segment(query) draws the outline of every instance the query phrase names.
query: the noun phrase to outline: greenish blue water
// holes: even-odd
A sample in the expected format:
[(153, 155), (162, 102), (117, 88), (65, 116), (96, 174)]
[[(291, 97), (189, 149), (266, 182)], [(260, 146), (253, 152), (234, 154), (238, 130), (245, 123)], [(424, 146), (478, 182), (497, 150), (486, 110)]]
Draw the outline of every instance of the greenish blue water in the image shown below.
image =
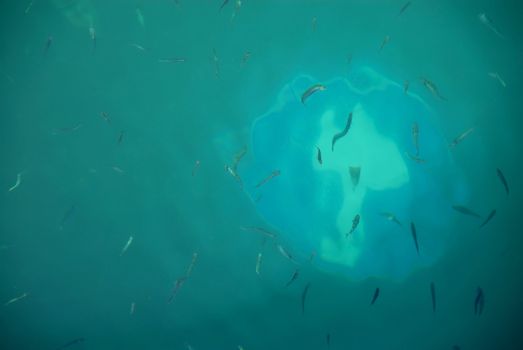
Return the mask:
[[(330, 333), (330, 349), (471, 349), (521, 349), (522, 281), (519, 218), (521, 207), (520, 164), (522, 157), (522, 13), (519, 1), (415, 1), (398, 17), (406, 1), (249, 0), (228, 2), (220, 12), (221, 0), (150, 1), (26, 0), (2, 2), (0, 40), (0, 155), (2, 162), (0, 185), (0, 349), (222, 349), (327, 349), (326, 335)], [(411, 123), (419, 123), (420, 157), (426, 157), (426, 164), (414, 163), (404, 152), (413, 152)], [(330, 150), (331, 135), (342, 129), (351, 110), (355, 117), (349, 133)], [(314, 82), (327, 86), (301, 105), (300, 96)], [(452, 211), (452, 204), (463, 204), (482, 215), (481, 220)], [(359, 187), (353, 191), (348, 166), (362, 165)], [(473, 313), (478, 286), (484, 291), (484, 310), (480, 316)], [(421, 84), (422, 76), (435, 83), (445, 100), (437, 98)], [(403, 224), (401, 229), (377, 214), (382, 211), (394, 212)], [(471, 126), (475, 130), (453, 149), (446, 145)], [(416, 253), (409, 225), (415, 221), (421, 254)], [(361, 226), (346, 239), (355, 213), (361, 214)], [(478, 19), (480, 13), (486, 13), (503, 38)], [(501, 169), (511, 187), (508, 197), (495, 171)], [(493, 208), (498, 213), (483, 229), (477, 228)], [(262, 227), (277, 235), (273, 239), (246, 227)], [(430, 283), (436, 286), (436, 312), (432, 310)], [(234, 168), (234, 158), (244, 147), (248, 151)], [(256, 187), (276, 168), (281, 174)], [(322, 148), (323, 164), (317, 163), (315, 146)], [(370, 305), (376, 287), (381, 288), (378, 300)], [(292, 261), (281, 254), (278, 245), (292, 255)], [(304, 313), (301, 296), (308, 284)], [(410, 82), (407, 96), (402, 90), (405, 79)], [(489, 75), (496, 71), (507, 86)], [(299, 277), (285, 288), (296, 269)], [(258, 275), (255, 267), (260, 253), (262, 257)], [(194, 252), (198, 256), (187, 277)], [(379, 50), (386, 35), (391, 40)], [(162, 62), (176, 57), (184, 62)], [(180, 287), (173, 297), (176, 280)]]

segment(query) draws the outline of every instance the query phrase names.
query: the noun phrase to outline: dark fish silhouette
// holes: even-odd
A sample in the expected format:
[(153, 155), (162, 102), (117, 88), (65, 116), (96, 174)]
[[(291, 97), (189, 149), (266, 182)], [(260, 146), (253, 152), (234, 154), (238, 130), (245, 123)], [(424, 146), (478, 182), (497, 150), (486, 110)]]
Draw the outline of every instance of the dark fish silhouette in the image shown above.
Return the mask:
[(419, 247), (418, 243), (417, 236), (416, 228), (414, 222), (411, 222), (411, 231), (414, 242), (416, 249), (418, 256), (419, 254)]
[(281, 174), (280, 170), (277, 169), (275, 170), (265, 178), (260, 181), (255, 187), (258, 188), (260, 187), (272, 179), (280, 175)]
[(301, 100), (302, 104), (305, 104), (306, 100), (312, 95), (318, 91), (322, 91), (326, 90), (326, 87), (324, 85), (320, 84), (315, 84), (308, 88), (302, 95)]
[(347, 120), (345, 128), (340, 132), (334, 135), (332, 141), (332, 151), (334, 150), (334, 146), (337, 141), (341, 138), (345, 136), (350, 128), (352, 122), (352, 118), (353, 114), (354, 113), (350, 112)]
[(433, 313), (434, 312), (436, 311), (436, 300), (435, 285), (432, 281), (430, 285), (431, 297)]
[(349, 168), (350, 178), (351, 176), (351, 181), (353, 185), (353, 189), (354, 191), (359, 183), (361, 172), (361, 167), (351, 166)]
[(380, 289), (378, 286), (375, 291), (372, 299), (370, 305), (374, 305), (374, 304), (378, 298), (380, 293)]
[(452, 205), (452, 208), (456, 211), (462, 214), (475, 217), (477, 218), (481, 218), (481, 216), (468, 208), (460, 205)]
[(291, 277), (291, 278), (285, 286), (286, 287), (287, 287), (291, 284), (298, 278), (299, 274), (299, 270), (297, 269), (296, 269), (292, 276)]
[(496, 209), (492, 210), (488, 216), (483, 222), (480, 226), (480, 228), (481, 228), (487, 224), (496, 214)]
[(167, 304), (173, 303), (172, 302), (179, 291), (187, 279), (187, 277), (181, 277), (175, 281), (175, 285), (167, 302)]
[(360, 216), (358, 213), (354, 218), (353, 220), (351, 229), (347, 235), (347, 236), (353, 233), (356, 229), (360, 221)]
[(411, 4), (410, 0), (409, 2), (406, 3), (400, 10), (397, 16), (400, 17), (398, 16), (402, 15)]
[(305, 303), (309, 288), (310, 288), (310, 281), (305, 287), (302, 293), (301, 299), (302, 313), (303, 315), (305, 311)]
[(326, 338), (327, 348), (330, 349), (330, 340), (331, 338), (330, 333), (327, 333)]
[(75, 339), (70, 341), (63, 345), (58, 348), (57, 349), (57, 350), (61, 350), (77, 344), (82, 343), (85, 341), (85, 338), (77, 338)]
[(319, 147), (317, 147), (317, 159), (320, 165), (322, 165), (322, 156), (321, 151)]
[(51, 46), (53, 42), (53, 37), (51, 36), (49, 36), (47, 40), (44, 48), (43, 55), (46, 56), (48, 51)]
[(474, 314), (479, 316), (482, 314), (484, 307), (484, 295), (483, 291), (481, 287), (478, 287), (476, 297), (474, 303)]
[(509, 194), (509, 188), (508, 183), (504, 175), (500, 169), (498, 167), (497, 171), (497, 175), (504, 186), (505, 190), (507, 194), (508, 196)]
[(219, 9), (221, 11), (229, 2), (229, 0), (224, 0), (222, 4)]
[(60, 230), (62, 230), (65, 224), (74, 214), (76, 209), (74, 203), (65, 213), (63, 217), (62, 218), (60, 225)]

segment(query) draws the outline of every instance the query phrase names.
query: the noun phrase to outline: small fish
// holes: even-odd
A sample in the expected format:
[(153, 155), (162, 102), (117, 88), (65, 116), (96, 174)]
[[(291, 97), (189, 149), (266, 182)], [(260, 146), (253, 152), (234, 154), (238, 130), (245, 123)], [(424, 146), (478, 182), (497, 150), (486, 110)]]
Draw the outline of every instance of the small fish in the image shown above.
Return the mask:
[(418, 256), (419, 254), (419, 247), (418, 243), (417, 236), (416, 228), (414, 222), (411, 222), (411, 232), (416, 249)]
[(236, 173), (239, 164), (243, 157), (246, 155), (247, 151), (247, 147), (244, 147), (235, 155), (233, 161), (232, 168)]
[(327, 348), (329, 348), (330, 350), (331, 337), (330, 333), (327, 333), (326, 338)]
[(130, 236), (128, 240), (124, 246), (121, 252), (120, 256), (123, 256), (124, 254), (128, 249), (132, 243), (133, 241), (133, 236)]
[(147, 51), (146, 48), (143, 47), (143, 46), (136, 43), (131, 43), (133, 44), (129, 44), (133, 47), (141, 51), (145, 51), (143, 52)]
[(240, 0), (236, 0), (235, 4), (235, 8), (231, 16), (231, 21), (233, 21), (236, 17), (238, 14), (240, 10), (242, 5), (242, 1)]
[(313, 33), (314, 32), (316, 31), (317, 25), (317, 18), (315, 17), (313, 17), (311, 23)]
[(116, 172), (117, 172), (121, 174), (125, 173), (124, 172), (124, 170), (123, 170), (117, 166), (112, 166), (111, 168)]
[(243, 182), (241, 178), (235, 170), (231, 167), (227, 165), (225, 165), (225, 169), (239, 184), (242, 189), (243, 187)]
[(499, 74), (495, 72), (491, 72), (487, 74), (494, 79), (498, 80), (498, 81), (505, 89), (506, 85), (505, 81), (501, 78)]
[(285, 286), (286, 287), (287, 287), (293, 283), (299, 276), (299, 271), (300, 270), (296, 269), (290, 279)]
[(508, 183), (502, 171), (498, 168), (497, 169), (497, 175), (500, 180), (502, 183), (505, 189), (507, 195), (509, 195), (509, 188)]
[(348, 117), (347, 120), (345, 127), (341, 132), (337, 133), (333, 136), (331, 148), (332, 148), (332, 152), (334, 150), (334, 146), (339, 139), (345, 136), (348, 132), (351, 126), (353, 117), (353, 113), (351, 112), (350, 112)]
[(425, 78), (420, 78), (423, 85), (424, 86), (432, 93), (432, 95), (442, 100), (446, 101), (446, 98), (445, 98), (440, 94), (438, 89), (436, 85), (431, 81)]
[(52, 134), (55, 135), (61, 134), (64, 133), (68, 133), (76, 131), (83, 127), (83, 124), (77, 124), (77, 125), (73, 127), (59, 128), (53, 130)]
[(384, 48), (386, 44), (387, 45), (390, 40), (390, 36), (388, 34), (384, 39), (379, 49), (379, 52), (381, 52), (383, 48)]
[(410, 84), (409, 80), (405, 80), (404, 83), (404, 94), (407, 94), (410, 86)]
[(256, 266), (255, 270), (257, 275), (260, 275), (260, 269), (262, 261), (262, 253), (260, 253), (262, 252), (258, 253), (256, 262)]
[(229, 2), (229, 0), (224, 0), (219, 9), (220, 12)]
[(53, 37), (51, 36), (50, 35), (47, 39), (46, 43), (44, 48), (43, 55), (46, 56), (48, 51), (50, 48), (53, 42)]
[(419, 157), (420, 156), (410, 154), (409, 152), (405, 152), (406, 155), (412, 160), (419, 164), (427, 163), (426, 162), (426, 160)]
[(417, 122), (413, 122), (411, 130), (412, 134), (413, 142), (416, 152), (416, 156), (419, 156), (419, 127)]
[(278, 244), (277, 247), (280, 253), (286, 258), (293, 262), (297, 262), (293, 259), (295, 258), (282, 246)]
[(122, 130), (119, 135), (118, 139), (117, 143), (118, 141), (118, 144), (121, 144), (123, 140), (125, 132)]
[(359, 183), (361, 172), (361, 167), (353, 166), (349, 166), (349, 171), (351, 179), (351, 181), (353, 185), (353, 191), (355, 190)]
[(78, 338), (73, 340), (72, 340), (56, 349), (57, 350), (62, 350), (62, 349), (70, 347), (70, 346), (82, 343), (85, 341), (85, 338)]
[(135, 302), (132, 302), (130, 308), (130, 313), (128, 314), (133, 315), (135, 312)]
[(433, 313), (434, 312), (436, 311), (436, 298), (435, 285), (432, 281), (430, 284), (431, 297)]
[(495, 209), (493, 210), (492, 210), (484, 221), (479, 227), (481, 228), (485, 226), (486, 224), (492, 220), (492, 219), (496, 214), (496, 209)]
[(100, 115), (104, 121), (110, 124), (111, 122), (111, 120), (106, 112), (100, 112)]
[(194, 252), (192, 256), (192, 259), (190, 264), (186, 272), (186, 278), (189, 278), (191, 275), (195, 265), (198, 258), (198, 253), (196, 252)]
[(11, 192), (17, 188), (18, 188), (21, 183), (21, 177), (22, 173), (18, 173), (17, 176), (15, 184), (8, 189), (8, 192)]
[(452, 208), (456, 211), (462, 214), (478, 218), (481, 218), (481, 216), (468, 208), (464, 206), (460, 205), (452, 205)]
[(281, 174), (280, 170), (277, 169), (275, 170), (265, 178), (260, 181), (255, 187), (258, 188), (260, 187), (272, 179), (280, 175)]
[(306, 104), (305, 103), (310, 96), (319, 91), (325, 91), (327, 87), (321, 84), (314, 84), (305, 91), (302, 95), (301, 100), (302, 104)]
[(141, 27), (145, 27), (145, 22), (144, 17), (140, 9), (141, 8), (136, 8), (136, 12), (137, 20)]
[(484, 299), (484, 295), (483, 291), (481, 287), (478, 287), (477, 290), (476, 297), (474, 303), (474, 314), (479, 316), (482, 314), (484, 307), (484, 303), (485, 303)]
[[(213, 55), (212, 59), (214, 64), (214, 70), (215, 76), (218, 80), (220, 77), (220, 71), (219, 58), (217, 54), (216, 49), (213, 48)], [(226, 0), (227, 3), (228, 0)]]
[(450, 143), (449, 147), (452, 148), (456, 147), (459, 143), (460, 143), (475, 130), (475, 127), (471, 127), (458, 136)]
[(301, 300), (302, 314), (304, 314), (305, 310), (305, 306), (306, 298), (310, 287), (310, 283), (311, 282), (307, 283), (302, 293)]
[(242, 347), (244, 346), (238, 345), (238, 350), (246, 350)]
[(498, 36), (502, 39), (505, 39), (504, 35), (501, 34), (493, 24), (492, 20), (484, 13), (480, 13), (479, 15), (478, 13), (478, 18), (480, 21), (482, 23), (495, 33)]
[(348, 232), (347, 237), (355, 231), (359, 224), (360, 220), (360, 215), (358, 214), (353, 218), (351, 230)]
[(402, 15), (411, 4), (411, 3), (409, 0), (400, 10), (397, 16), (398, 17)]
[(242, 66), (246, 65), (250, 58), (252, 54), (250, 51), (247, 51), (243, 54), (241, 62), (241, 66)]
[(187, 350), (194, 350), (194, 349), (189, 343), (185, 342), (185, 346)]
[(246, 226), (242, 226), (239, 228), (245, 231), (252, 231), (260, 233), (268, 237), (272, 238), (276, 238), (276, 234), (273, 233), (268, 230), (261, 227)]
[(34, 2), (34, 0), (30, 1), (30, 2), (26, 8), (24, 12), (26, 13), (24, 14), (28, 14), (32, 7)]
[(371, 301), (370, 305), (374, 305), (374, 304), (378, 298), (380, 293), (380, 288), (378, 287), (376, 288)]
[(403, 227), (401, 223), (394, 214), (386, 212), (383, 212), (379, 214), (384, 217), (388, 220), (395, 223), (401, 227)]
[(175, 58), (162, 58), (158, 59), (158, 62), (161, 63), (181, 63), (185, 62), (185, 58), (173, 57)]
[(200, 160), (196, 160), (193, 167), (192, 172), (192, 176), (196, 176), (195, 175), (201, 164)]
[(92, 48), (93, 54), (96, 49), (96, 45), (97, 41), (96, 36), (96, 32), (93, 26), (91, 25), (89, 28), (89, 34), (93, 45)]
[(167, 302), (167, 304), (173, 303), (172, 302), (179, 291), (187, 279), (187, 277), (181, 277), (175, 281), (175, 285)]
[(322, 165), (323, 161), (322, 163), (322, 156), (321, 149), (319, 147), (315, 147), (317, 148), (317, 160), (320, 165)]
[(25, 298), (30, 294), (27, 293), (23, 293), (23, 294), (17, 297), (11, 299), (4, 304), (4, 306), (8, 306), (9, 305)]
[(76, 209), (74, 203), (65, 213), (61, 221), (60, 226), (60, 230), (62, 230), (64, 226), (64, 225), (74, 214)]

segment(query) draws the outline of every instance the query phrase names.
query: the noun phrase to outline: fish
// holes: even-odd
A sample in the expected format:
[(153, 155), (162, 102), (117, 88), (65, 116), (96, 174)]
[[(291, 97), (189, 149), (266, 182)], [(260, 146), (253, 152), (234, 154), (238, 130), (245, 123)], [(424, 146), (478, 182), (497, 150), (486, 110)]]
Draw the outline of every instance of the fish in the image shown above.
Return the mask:
[(331, 337), (330, 333), (327, 333), (326, 338), (327, 348), (330, 348)]
[(100, 115), (102, 118), (103, 119), (108, 123), (110, 124), (111, 123), (111, 119), (110, 118), (106, 112), (100, 112)]
[(244, 147), (234, 156), (233, 161), (232, 168), (234, 172), (237, 172), (237, 169), (240, 162), (247, 152), (247, 147)]
[(21, 177), (22, 173), (18, 173), (17, 176), (15, 184), (8, 189), (8, 192), (12, 192), (13, 191), (17, 188), (18, 188), (21, 183)]
[(219, 9), (220, 12), (229, 2), (229, 0), (224, 0)]
[(304, 314), (305, 310), (305, 306), (306, 298), (310, 287), (310, 283), (311, 282), (307, 283), (303, 290), (301, 298), (301, 302), (302, 314)]
[(30, 2), (26, 8), (24, 12), (26, 14), (28, 14), (32, 7), (34, 2), (34, 0), (30, 1)]
[(220, 77), (220, 71), (219, 58), (217, 54), (216, 49), (213, 48), (213, 57), (212, 57), (214, 65), (215, 71), (215, 76), (218, 80)]
[(128, 240), (124, 246), (120, 254), (120, 256), (123, 256), (130, 246), (132, 244), (133, 240), (133, 236), (130, 236)]
[(446, 98), (441, 95), (436, 85), (431, 81), (425, 78), (420, 78), (423, 85), (424, 86), (431, 92), (433, 96), (437, 97), (438, 99), (446, 101)]
[(452, 350), (461, 350), (460, 346), (454, 345), (452, 346)]
[(243, 188), (243, 181), (241, 178), (233, 168), (227, 165), (225, 165), (225, 170), (239, 183), (241, 188)]
[(496, 209), (495, 209), (491, 211), (487, 217), (482, 223), (479, 227), (480, 228), (484, 227), (487, 223), (491, 221), (492, 219), (496, 214)]
[(412, 134), (413, 142), (416, 152), (416, 156), (419, 156), (419, 127), (417, 122), (413, 122), (411, 130)]
[(240, 0), (236, 0), (235, 5), (234, 11), (233, 12), (231, 16), (231, 21), (233, 21), (236, 17), (238, 14), (240, 10), (242, 5), (242, 1)]
[(136, 12), (137, 20), (141, 27), (145, 27), (145, 22), (144, 17), (140, 9), (141, 8), (136, 8)]
[(416, 249), (418, 256), (419, 254), (419, 247), (418, 243), (417, 236), (416, 228), (414, 222), (411, 222), (411, 232), (412, 236)]
[(315, 252), (317, 251), (312, 251), (309, 258), (309, 263), (312, 263), (317, 253)]
[(162, 58), (158, 59), (158, 62), (161, 63), (182, 63), (186, 61), (185, 58), (175, 57), (171, 58)]
[(194, 252), (192, 256), (192, 259), (190, 264), (186, 272), (186, 278), (189, 278), (191, 275), (195, 265), (198, 258), (198, 253), (196, 252)]
[(481, 216), (475, 212), (464, 206), (460, 205), (452, 205), (452, 208), (456, 211), (462, 214), (478, 218), (481, 218)]
[(256, 266), (255, 270), (257, 275), (260, 275), (260, 269), (262, 261), (262, 253), (260, 253), (262, 252), (258, 253), (256, 262)]
[(64, 226), (65, 223), (74, 215), (75, 211), (76, 208), (74, 204), (65, 212), (65, 213), (63, 217), (62, 218), (60, 225), (60, 230), (62, 230)]
[(409, 152), (405, 152), (405, 153), (410, 159), (419, 164), (427, 163), (426, 162), (426, 160), (419, 157), (420, 156), (410, 154)]
[(82, 343), (85, 341), (85, 338), (77, 338), (68, 342), (56, 349), (57, 350), (61, 350), (65, 348), (67, 348), (74, 345)]
[(293, 283), (299, 276), (299, 271), (300, 270), (296, 269), (290, 279), (285, 286), (286, 287), (287, 287)]
[(475, 130), (475, 127), (471, 127), (458, 136), (450, 143), (449, 147), (452, 148), (456, 147), (459, 143), (460, 143)]
[(243, 54), (241, 62), (241, 66), (242, 66), (246, 65), (252, 54), (250, 51), (247, 51)]
[(167, 303), (168, 304), (172, 303), (172, 302), (179, 291), (187, 279), (187, 277), (183, 276), (185, 277), (178, 278), (175, 282), (175, 284)]
[(141, 51), (145, 51), (143, 52), (147, 51), (147, 49), (143, 47), (143, 46), (136, 43), (131, 43), (133, 44), (129, 44), (133, 47)]
[(353, 185), (353, 191), (355, 190), (359, 183), (361, 171), (361, 167), (353, 166), (349, 166), (349, 171), (351, 179), (351, 181)]
[(345, 127), (341, 132), (337, 133), (333, 136), (331, 148), (332, 148), (332, 151), (334, 151), (334, 147), (337, 141), (341, 138), (345, 136), (348, 132), (351, 126), (353, 117), (353, 113), (351, 112), (350, 112), (348, 117), (347, 120)]
[(311, 23), (313, 33), (314, 32), (316, 31), (317, 25), (317, 18), (315, 17), (313, 17)]
[(97, 41), (96, 36), (96, 32), (93, 26), (91, 25), (89, 28), (89, 33), (92, 43), (92, 48), (93, 54), (96, 49), (96, 45)]
[(317, 160), (320, 165), (322, 165), (323, 161), (322, 160), (322, 156), (321, 149), (319, 147), (315, 147), (317, 148)]
[(278, 244), (277, 247), (279, 251), (283, 256), (291, 261), (296, 263), (293, 256), (282, 246)]
[(494, 79), (496, 79), (505, 89), (506, 85), (505, 81), (501, 78), (499, 74), (495, 72), (491, 72), (487, 74)]
[(478, 18), (482, 24), (483, 23), (486, 26), (492, 31), (499, 37), (502, 39), (505, 39), (505, 36), (501, 34), (498, 30), (494, 25), (491, 19), (484, 13), (480, 13), (479, 15), (478, 13)]
[(43, 55), (46, 56), (53, 42), (53, 38), (52, 36), (48, 36), (46, 43), (44, 47)]
[(260, 181), (255, 187), (258, 188), (260, 187), (272, 179), (280, 175), (281, 174), (280, 170), (277, 169), (275, 170), (265, 178)]
[(484, 307), (484, 295), (483, 291), (481, 287), (479, 287), (477, 288), (476, 297), (474, 301), (474, 314), (479, 316), (482, 314)]
[(380, 288), (378, 287), (376, 288), (371, 301), (370, 305), (374, 305), (374, 304), (378, 298), (380, 293)]
[(404, 83), (404, 94), (407, 94), (410, 86), (410, 84), (409, 80), (405, 80)]
[(4, 306), (8, 306), (9, 305), (25, 298), (30, 294), (24, 292), (23, 294), (17, 297), (11, 299), (4, 304)]
[(388, 220), (395, 223), (401, 227), (403, 227), (401, 223), (394, 214), (386, 212), (383, 212), (379, 214), (384, 217)]
[(324, 91), (326, 90), (326, 86), (322, 84), (315, 84), (310, 87), (302, 94), (301, 98), (301, 102), (303, 105), (307, 101), (310, 96), (319, 91)]
[(260, 233), (268, 237), (272, 238), (276, 238), (276, 234), (265, 229), (261, 227), (247, 226), (242, 226), (239, 228), (245, 231), (252, 231)]
[(119, 135), (118, 139), (117, 143), (118, 141), (118, 144), (121, 144), (123, 140), (125, 132), (122, 130)]
[(135, 302), (132, 302), (130, 308), (130, 313), (128, 314), (133, 315), (135, 311)]
[(187, 350), (194, 350), (194, 349), (189, 343), (185, 342), (185, 346)]
[(360, 221), (360, 215), (358, 214), (353, 218), (351, 230), (348, 232), (347, 237), (355, 231)]
[(509, 188), (508, 183), (502, 171), (498, 168), (497, 169), (497, 175), (500, 180), (502, 183), (505, 189), (507, 195), (509, 195)]
[(402, 15), (411, 4), (411, 3), (409, 0), (400, 10), (397, 16), (398, 17)]
[(432, 281), (430, 284), (431, 297), (433, 313), (434, 312), (436, 311), (436, 298), (435, 285)]
[(196, 160), (193, 167), (192, 172), (192, 176), (196, 176), (195, 175), (201, 164), (200, 160)]
[(52, 133), (54, 135), (62, 134), (63, 133), (68, 133), (76, 131), (83, 127), (83, 124), (80, 123), (73, 127), (59, 128), (53, 130)]
[(125, 173), (124, 172), (124, 170), (123, 170), (117, 166), (112, 166), (112, 169), (117, 172), (121, 174)]
[(353, 56), (352, 54), (348, 54), (347, 57), (347, 65), (350, 65), (352, 61), (353, 57)]
[(379, 52), (381, 52), (383, 48), (384, 48), (386, 44), (387, 45), (390, 40), (390, 36), (388, 35), (386, 35), (379, 49)]

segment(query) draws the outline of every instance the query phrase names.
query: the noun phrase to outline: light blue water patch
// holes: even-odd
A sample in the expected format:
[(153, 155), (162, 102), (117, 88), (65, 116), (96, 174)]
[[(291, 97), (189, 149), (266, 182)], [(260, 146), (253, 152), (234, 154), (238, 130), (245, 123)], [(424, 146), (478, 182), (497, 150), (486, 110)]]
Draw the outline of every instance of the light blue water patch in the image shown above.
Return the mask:
[[(432, 264), (443, 255), (451, 233), (451, 204), (465, 200), (467, 193), (463, 178), (452, 160), (447, 143), (438, 127), (437, 118), (425, 102), (412, 93), (404, 94), (403, 87), (365, 67), (356, 71), (349, 80), (340, 77), (324, 83), (326, 90), (317, 92), (308, 98), (304, 104), (300, 101), (302, 93), (319, 81), (303, 74), (283, 88), (273, 108), (254, 122), (251, 129), (251, 156), (244, 160), (240, 169), (245, 191), (253, 201), (259, 214), (279, 232), (282, 244), (303, 260), (313, 251), (317, 254), (316, 263), (323, 268), (342, 272), (355, 280), (373, 276), (397, 279), (405, 278), (414, 269)], [(411, 126), (416, 122), (419, 126), (419, 157), (426, 162), (420, 163), (415, 161), (407, 154), (416, 155)], [(354, 114), (352, 124), (346, 136), (338, 140), (332, 151), (332, 137), (345, 127), (350, 111)], [(362, 168), (359, 183), (354, 188), (349, 171), (350, 166)], [(410, 229), (411, 220), (416, 223), (420, 252), (418, 257)], [(402, 226), (389, 220), (379, 213), (386, 212), (396, 215)], [(354, 233), (347, 235), (357, 214), (362, 217)], [(274, 170), (278, 170), (282, 173), (259, 186)], [(322, 164), (317, 160), (317, 148), (321, 148)]]

